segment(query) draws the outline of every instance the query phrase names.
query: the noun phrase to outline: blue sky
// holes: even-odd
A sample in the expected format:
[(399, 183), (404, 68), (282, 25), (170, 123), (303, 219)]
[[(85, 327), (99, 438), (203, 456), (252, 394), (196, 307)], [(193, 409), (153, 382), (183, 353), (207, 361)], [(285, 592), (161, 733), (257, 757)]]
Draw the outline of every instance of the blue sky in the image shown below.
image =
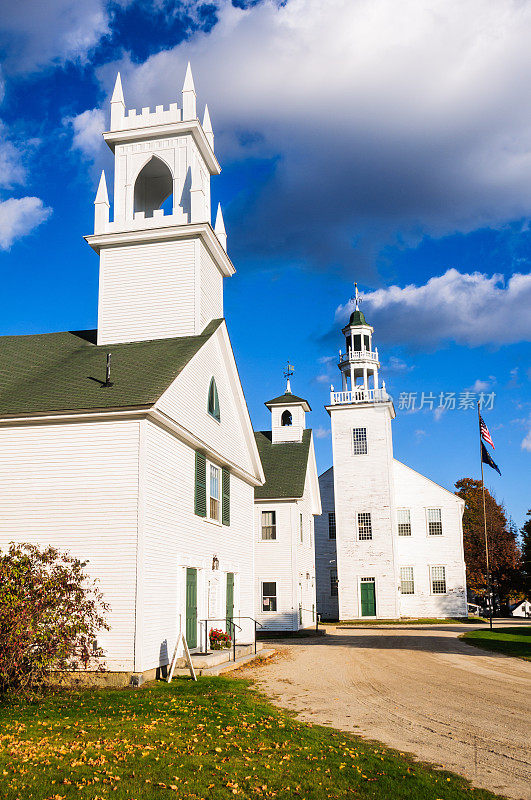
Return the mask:
[[(363, 310), (374, 327), (385, 379), (397, 407), (394, 434), (395, 456), (450, 489), (459, 477), (479, 475), (477, 432), (474, 410), (437, 410), (439, 393), (495, 392), (494, 407), (484, 415), (493, 435), (502, 477), (487, 469), (487, 484), (520, 526), (530, 504), (531, 414), (529, 341), (531, 337), (531, 51), (531, 4), (500, 0), (402, 0), (328, 0), (246, 1), (92, 0), (31, 0), (2, 10), (0, 21), (0, 268), (2, 272), (0, 334), (14, 334), (95, 327), (98, 259), (81, 237), (92, 232), (94, 193), (102, 167), (112, 181), (112, 158), (100, 140), (108, 119), (108, 100), (118, 68), (122, 73), (128, 108), (179, 101), (187, 60), (192, 62), (200, 112), (208, 101), (223, 173), (212, 184), (213, 200), (222, 202), (236, 276), (225, 282), (226, 316), (255, 428), (269, 426), (269, 413), (262, 403), (283, 390), (283, 365), (288, 357), (295, 365), (293, 391), (310, 399), (320, 472), (332, 463), (327, 402), (331, 383), (339, 384), (336, 357), (355, 279), (365, 295)], [(435, 394), (434, 409), (399, 410), (398, 401), (401, 393)]]

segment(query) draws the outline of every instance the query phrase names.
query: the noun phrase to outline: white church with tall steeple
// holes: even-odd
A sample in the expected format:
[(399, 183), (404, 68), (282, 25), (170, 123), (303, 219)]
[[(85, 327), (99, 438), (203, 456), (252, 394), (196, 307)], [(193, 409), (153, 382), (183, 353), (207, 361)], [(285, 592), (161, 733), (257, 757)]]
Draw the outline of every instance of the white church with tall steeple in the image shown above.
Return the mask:
[(378, 350), (373, 341), (373, 330), (359, 307), (357, 285), (354, 306), (348, 324), (342, 329), (345, 345), (339, 352), (340, 390), (331, 389), (329, 403), (326, 407), (331, 419), (333, 466), (319, 478), (323, 513), (315, 523), (318, 610), (325, 619), (336, 619), (467, 616), (466, 582), (462, 528), (463, 500), (395, 459), (393, 452), (392, 423), (396, 416), (392, 399), (379, 377), (380, 364)]
[(11, 541), (54, 546), (88, 562), (89, 576), (97, 580), (109, 607), (110, 631), (101, 631), (97, 642), (109, 670), (122, 675), (152, 677), (167, 666), (183, 633), (191, 650), (206, 647), (210, 627), (236, 630), (239, 643), (254, 640), (254, 488), (263, 484), (264, 475), (223, 314), (223, 281), (236, 272), (227, 252), (227, 239), (220, 208), (211, 225), (210, 177), (220, 173), (208, 108), (199, 122), (192, 73), (188, 65), (180, 104), (127, 110), (119, 75), (111, 101), (110, 129), (102, 135), (114, 154), (114, 186), (112, 212), (104, 173), (96, 195), (94, 233), (85, 238), (99, 256), (98, 329), (0, 338), (0, 548), (5, 549)]

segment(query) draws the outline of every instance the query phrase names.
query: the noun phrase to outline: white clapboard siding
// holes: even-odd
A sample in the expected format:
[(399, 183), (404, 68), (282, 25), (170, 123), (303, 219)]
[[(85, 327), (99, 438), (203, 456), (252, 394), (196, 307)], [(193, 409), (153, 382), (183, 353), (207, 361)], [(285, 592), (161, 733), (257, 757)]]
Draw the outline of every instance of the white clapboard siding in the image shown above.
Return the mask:
[[(414, 595), (400, 595), (401, 615), (406, 616), (467, 616), (466, 579), (463, 549), (462, 522), (462, 500), (422, 475), (394, 459), (393, 466), (395, 485), (395, 500), (397, 508), (409, 508), (411, 519), (411, 537), (396, 536), (398, 565), (414, 567)], [(443, 595), (431, 594), (430, 566), (445, 566), (446, 572), (447, 593)], [(441, 508), (443, 536), (428, 536), (427, 508)]]
[(138, 470), (139, 423), (134, 421), (102, 422), (97, 423), (39, 424), (0, 428), (0, 548), (5, 549), (10, 541), (35, 543), (41, 546), (51, 545), (89, 562), (87, 568), (90, 575), (97, 578), (111, 609), (108, 619), (112, 631), (98, 635), (98, 642), (113, 655), (107, 659), (108, 667), (115, 670), (134, 669), (135, 588), (136, 574)]
[[(315, 549), (315, 536), (313, 511), (315, 504), (312, 494), (312, 490), (310, 469), (307, 469), (303, 498), (298, 502), (295, 509), (295, 557), (296, 561), (294, 575), (298, 593), (300, 585), (302, 592), (302, 606), (303, 610), (302, 617), (302, 623), (299, 627), (309, 627), (314, 626), (317, 612), (316, 605)], [(300, 516), (301, 512), (303, 516), (303, 540), (301, 543), (300, 530)]]
[(337, 558), (336, 539), (329, 539), (329, 512), (335, 512), (334, 495), (334, 479), (333, 468), (331, 467), (319, 477), (319, 482), (323, 514), (315, 518), (316, 577), (317, 583), (317, 603), (318, 611), (324, 619), (338, 620), (338, 597), (331, 594), (331, 573), (337, 573)]
[(98, 344), (156, 339), (197, 334), (195, 304), (196, 249), (192, 239), (117, 246), (101, 250), (100, 261), (100, 277), (98, 323)]
[(203, 242), (199, 241), (200, 255), (200, 330), (203, 330), (211, 320), (218, 319), (223, 317), (223, 287), (222, 285), (223, 277), (219, 269), (208, 252)]
[[(317, 613), (316, 598), (314, 512), (319, 509), (318, 484), (312, 440), (308, 462), (303, 497), (299, 499), (283, 500), (256, 500), (255, 507), (256, 543), (255, 548), (255, 602), (257, 618), (266, 630), (296, 630), (314, 625)], [(262, 583), (271, 581), (277, 582), (277, 611), (264, 611), (262, 601)], [(261, 532), (262, 511), (276, 511), (276, 540), (263, 540)], [(300, 516), (301, 512), (303, 516), (303, 542), (300, 536)], [(299, 621), (299, 602), (303, 607), (302, 626)]]
[[(143, 644), (142, 669), (167, 664), (181, 626), (185, 630), (185, 567), (198, 568), (198, 619), (212, 616), (225, 617), (226, 572), (235, 572), (235, 616), (254, 617), (253, 576), (253, 487), (231, 474), (231, 522), (229, 526), (215, 524), (194, 514), (195, 452), (169, 432), (146, 420), (143, 442), (142, 470), (145, 477), (145, 490), (142, 500), (142, 597), (139, 601)], [(254, 627), (247, 621), (239, 623), (244, 630), (238, 633), (239, 641), (252, 642)], [(214, 607), (208, 607), (208, 584), (215, 588)], [(213, 556), (219, 559), (219, 570), (212, 571)], [(220, 621), (209, 626), (225, 627)]]
[[(383, 618), (396, 618), (399, 612), (394, 542), (391, 532), (393, 528), (393, 480), (391, 418), (387, 404), (378, 404), (371, 406), (335, 406), (331, 412), (333, 450), (339, 589), (339, 613), (341, 620), (360, 617), (359, 579), (363, 577), (374, 577), (376, 584), (376, 616)], [(373, 539), (370, 541), (357, 541), (357, 512), (371, 512)], [(356, 427), (367, 429), (368, 455), (352, 455), (352, 429)]]
[[(246, 409), (235, 394), (234, 384), (239, 381), (228, 341), (225, 327), (223, 323), (186, 366), (178, 377), (157, 402), (155, 407), (184, 427), (201, 441), (212, 446), (214, 450), (230, 463), (236, 463), (252, 475), (257, 471), (253, 463), (250, 450), (256, 448)], [(216, 380), (220, 409), (220, 421), (215, 420), (208, 412), (208, 392), (212, 376)]]
[[(255, 551), (255, 593), (256, 617), (265, 630), (298, 630), (298, 602), (296, 594), (296, 560), (295, 551), (297, 546), (295, 541), (294, 524), (297, 502), (260, 500), (255, 503), (256, 534)], [(276, 511), (276, 540), (262, 540), (261, 529), (261, 511)], [(272, 582), (277, 583), (277, 611), (263, 611), (262, 600), (262, 582)]]

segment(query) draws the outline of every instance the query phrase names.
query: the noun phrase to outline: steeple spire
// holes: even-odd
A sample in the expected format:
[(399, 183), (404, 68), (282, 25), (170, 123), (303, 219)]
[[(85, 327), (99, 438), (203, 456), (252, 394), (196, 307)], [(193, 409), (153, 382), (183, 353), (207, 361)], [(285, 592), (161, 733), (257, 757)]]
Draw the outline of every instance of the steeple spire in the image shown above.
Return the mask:
[(212, 149), (214, 149), (214, 136), (208, 108), (208, 105), (205, 105), (205, 109), (204, 114), (202, 126), (206, 137)]
[(118, 71), (113, 92), (111, 99), (111, 129), (116, 130), (121, 128), (125, 114), (125, 104), (123, 91), (120, 72)]
[(215, 225), (214, 230), (221, 244), (225, 251), (227, 250), (227, 236), (224, 223), (221, 207), (222, 206), (218, 203)]
[(103, 169), (102, 171), (95, 200), (94, 202), (95, 210), (94, 233), (101, 233), (105, 232), (106, 227), (109, 222), (109, 202), (105, 174)]
[(190, 62), (188, 62), (182, 92), (183, 114), (183, 121), (188, 121), (195, 120), (197, 117), (195, 87)]

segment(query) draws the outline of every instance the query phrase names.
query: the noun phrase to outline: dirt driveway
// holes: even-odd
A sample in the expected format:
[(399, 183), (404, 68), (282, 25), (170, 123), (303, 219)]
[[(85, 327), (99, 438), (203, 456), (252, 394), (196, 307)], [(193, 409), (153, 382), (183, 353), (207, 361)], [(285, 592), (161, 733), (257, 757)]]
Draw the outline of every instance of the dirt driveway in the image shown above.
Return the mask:
[(299, 713), (300, 718), (365, 735), (466, 776), (476, 785), (519, 800), (531, 799), (531, 662), (486, 653), (457, 639), (465, 626), (421, 626), (408, 628), (367, 629), (329, 628), (327, 637), (286, 641), (278, 645), (280, 653), (270, 664), (241, 671), (242, 677), (253, 677), (258, 687), (275, 702)]

